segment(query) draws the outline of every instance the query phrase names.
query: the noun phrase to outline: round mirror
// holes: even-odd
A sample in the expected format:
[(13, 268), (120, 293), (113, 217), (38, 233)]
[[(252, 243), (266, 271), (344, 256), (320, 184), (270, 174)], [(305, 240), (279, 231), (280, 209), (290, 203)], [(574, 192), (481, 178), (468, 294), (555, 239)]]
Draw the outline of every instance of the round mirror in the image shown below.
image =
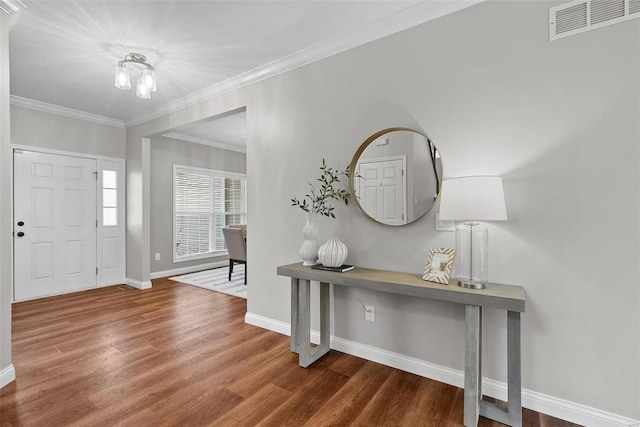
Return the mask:
[(443, 167), (438, 150), (429, 138), (421, 132), (406, 128), (391, 128), (377, 132), (364, 141), (355, 154), (350, 165), (350, 188), (352, 197), (358, 207), (366, 216), (375, 221), (386, 225), (399, 226), (408, 224), (417, 220), (431, 210), (439, 196), (443, 174)]

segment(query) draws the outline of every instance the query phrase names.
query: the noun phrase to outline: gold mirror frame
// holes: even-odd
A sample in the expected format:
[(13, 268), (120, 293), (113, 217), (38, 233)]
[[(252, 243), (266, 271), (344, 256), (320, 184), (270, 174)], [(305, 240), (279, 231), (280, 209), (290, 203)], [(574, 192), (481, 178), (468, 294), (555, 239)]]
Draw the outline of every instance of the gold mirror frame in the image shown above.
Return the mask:
[[(409, 224), (418, 220), (428, 213), (436, 204), (441, 192), (442, 180), (444, 176), (444, 168), (438, 151), (436, 147), (425, 133), (408, 128), (400, 127), (395, 127), (382, 130), (375, 133), (368, 138), (363, 142), (355, 153), (349, 167), (350, 173), (349, 187), (352, 199), (355, 203), (358, 209), (368, 218), (373, 221), (384, 225), (395, 226), (400, 226)], [(437, 191), (432, 203), (422, 211), (415, 213), (410, 220), (407, 206), (406, 183), (404, 189), (406, 218), (403, 223), (391, 223), (382, 221), (377, 219), (368, 212), (361, 203), (356, 191), (356, 180), (364, 179), (359, 173), (359, 165), (361, 156), (370, 145), (384, 136), (394, 132), (408, 132), (417, 134), (423, 137), (427, 146), (428, 156), (431, 159), (425, 167), (429, 168), (434, 177)], [(440, 171), (438, 174), (438, 167)]]

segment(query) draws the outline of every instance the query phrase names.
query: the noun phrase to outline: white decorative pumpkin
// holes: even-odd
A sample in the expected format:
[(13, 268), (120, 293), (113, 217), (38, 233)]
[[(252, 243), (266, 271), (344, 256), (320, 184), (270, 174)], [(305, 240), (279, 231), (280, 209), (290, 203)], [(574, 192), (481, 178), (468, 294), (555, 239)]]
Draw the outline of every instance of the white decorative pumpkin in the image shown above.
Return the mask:
[(348, 253), (348, 249), (346, 245), (337, 238), (333, 237), (327, 240), (318, 250), (318, 258), (321, 264), (327, 267), (339, 267), (345, 263)]

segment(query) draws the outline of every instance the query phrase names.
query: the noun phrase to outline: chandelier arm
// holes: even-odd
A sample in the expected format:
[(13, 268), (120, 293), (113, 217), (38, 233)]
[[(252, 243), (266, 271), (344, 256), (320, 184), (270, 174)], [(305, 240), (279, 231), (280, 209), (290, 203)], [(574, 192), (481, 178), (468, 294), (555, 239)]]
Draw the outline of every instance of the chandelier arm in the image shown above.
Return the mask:
[(129, 63), (133, 63), (145, 66), (145, 67), (154, 71), (155, 71), (154, 67), (150, 64), (146, 62), (137, 61), (132, 59), (126, 59), (124, 60), (118, 62), (118, 63), (120, 67), (124, 66), (124, 64)]
[(121, 68), (124, 64), (129, 63), (134, 63), (145, 66), (148, 69), (155, 71), (154, 67), (149, 63), (145, 61), (147, 60), (144, 55), (136, 53), (131, 53), (126, 55), (124, 59), (118, 63)]

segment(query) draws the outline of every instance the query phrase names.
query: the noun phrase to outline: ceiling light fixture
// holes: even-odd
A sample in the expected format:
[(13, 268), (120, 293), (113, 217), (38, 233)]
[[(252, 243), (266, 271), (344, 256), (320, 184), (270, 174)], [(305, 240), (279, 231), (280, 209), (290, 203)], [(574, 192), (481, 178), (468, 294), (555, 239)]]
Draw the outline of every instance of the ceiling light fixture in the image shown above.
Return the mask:
[(118, 64), (115, 70), (115, 87), (120, 89), (127, 90), (131, 88), (130, 76), (129, 71), (126, 67), (126, 63), (132, 63), (145, 66), (137, 80), (136, 94), (139, 98), (146, 99), (151, 98), (151, 92), (155, 92), (157, 90), (156, 83), (155, 70), (153, 66), (147, 62), (147, 58), (144, 55), (136, 53), (131, 53), (126, 55), (124, 60), (118, 62)]

